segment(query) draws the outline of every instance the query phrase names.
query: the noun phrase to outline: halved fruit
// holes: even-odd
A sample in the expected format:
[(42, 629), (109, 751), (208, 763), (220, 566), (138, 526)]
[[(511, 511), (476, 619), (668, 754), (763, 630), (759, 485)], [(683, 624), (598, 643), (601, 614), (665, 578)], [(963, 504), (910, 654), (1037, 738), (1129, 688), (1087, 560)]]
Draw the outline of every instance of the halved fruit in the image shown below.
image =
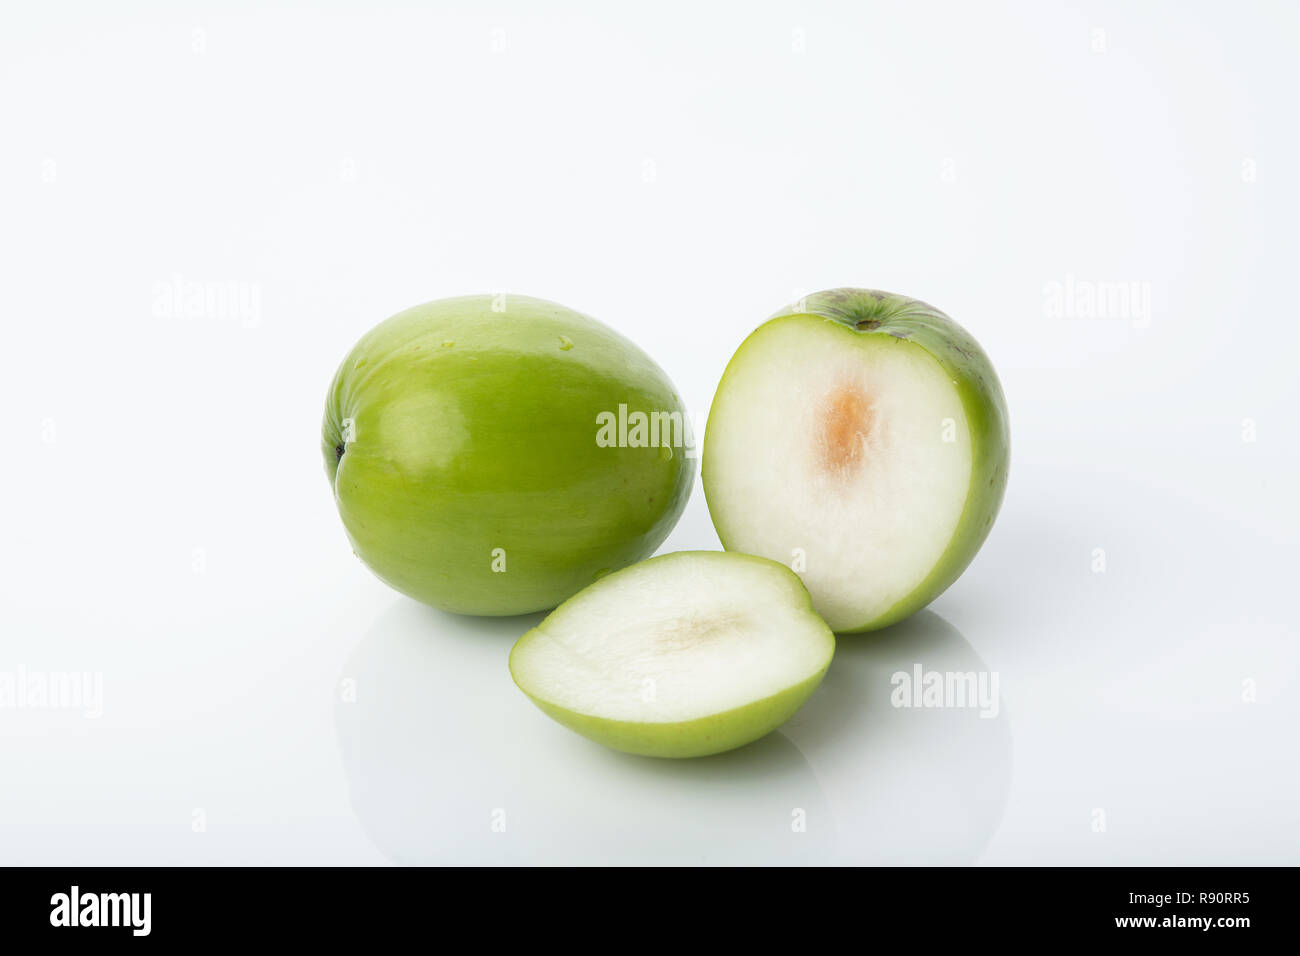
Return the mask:
[(896, 622), (929, 603), (961, 574), (985, 539), (1002, 500), (1008, 468), (1009, 446), (1005, 401), (992, 364), (972, 337), (943, 313), (917, 300), (868, 290), (840, 289), (813, 295), (761, 325), (738, 349), (721, 379), (709, 417), (703, 456), (703, 482), (713, 523), (725, 548), (790, 563), (810, 590), (816, 609), (837, 633), (871, 630)]
[(545, 713), (572, 730), (616, 750), (659, 757), (695, 757), (734, 749), (768, 734), (792, 716), (821, 682), (834, 653), (834, 635), (813, 610), (807, 590), (787, 567), (762, 558), (726, 552), (678, 552), (650, 559), (605, 577), (566, 601), (516, 643), (508, 661), (514, 682)]

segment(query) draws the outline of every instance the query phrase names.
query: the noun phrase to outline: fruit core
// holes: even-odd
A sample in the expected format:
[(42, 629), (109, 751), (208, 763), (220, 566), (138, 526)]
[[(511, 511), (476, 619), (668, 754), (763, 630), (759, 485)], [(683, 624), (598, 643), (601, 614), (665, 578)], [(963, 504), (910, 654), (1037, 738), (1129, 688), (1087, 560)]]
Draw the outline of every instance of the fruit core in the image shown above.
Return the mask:
[(818, 463), (825, 474), (839, 480), (848, 480), (863, 463), (866, 445), (874, 422), (874, 411), (871, 401), (861, 389), (855, 386), (847, 385), (838, 387), (828, 395), (820, 409), (817, 442)]
[(655, 642), (662, 651), (677, 651), (684, 650), (737, 633), (745, 622), (745, 615), (739, 612), (710, 614), (696, 614), (676, 619), (663, 625), (655, 635)]

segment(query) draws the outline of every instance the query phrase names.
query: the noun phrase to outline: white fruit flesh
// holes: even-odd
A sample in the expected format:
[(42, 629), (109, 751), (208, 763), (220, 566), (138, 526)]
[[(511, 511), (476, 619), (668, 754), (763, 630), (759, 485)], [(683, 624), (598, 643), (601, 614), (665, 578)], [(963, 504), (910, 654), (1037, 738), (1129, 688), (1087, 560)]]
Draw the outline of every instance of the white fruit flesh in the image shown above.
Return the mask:
[(643, 724), (682, 724), (726, 713), (781, 693), (819, 675), (829, 664), (835, 641), (824, 623), (812, 613), (807, 592), (794, 575), (768, 561), (722, 552), (684, 552), (653, 559), (606, 577), (565, 603), (517, 644), (509, 661), (516, 684), (538, 702), (598, 720)]
[(957, 386), (934, 358), (910, 341), (886, 336), (856, 336), (839, 324), (811, 318), (770, 323), (748, 340), (730, 364), (708, 422), (705, 479), (712, 513), (729, 548), (793, 565), (807, 586), (818, 611), (836, 631), (879, 617), (925, 579), (945, 552), (957, 528), (969, 491), (972, 463), (970, 431)]

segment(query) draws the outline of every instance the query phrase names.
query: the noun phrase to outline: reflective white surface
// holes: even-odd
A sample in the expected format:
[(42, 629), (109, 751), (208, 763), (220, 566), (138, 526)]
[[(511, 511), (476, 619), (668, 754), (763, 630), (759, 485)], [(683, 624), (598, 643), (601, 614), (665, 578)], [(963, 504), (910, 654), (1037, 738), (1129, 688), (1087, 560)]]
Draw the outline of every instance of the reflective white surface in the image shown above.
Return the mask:
[[(92, 707), (0, 706), (0, 863), (453, 862), (1300, 863), (1300, 668), (1294, 596), (1300, 526), (1294, 259), (1300, 152), (1293, 114), (1295, 10), (1246, 3), (1226, 19), (1213, 7), (900, 5), (879, 11), (827, 4), (708, 13), (691, 4), (634, 20), (595, 4), (475, 14), (366, 5), (353, 13), (260, 12), (225, 4), (178, 14), (143, 6), (60, 14), (32, 7), (0, 13), (0, 254), (4, 259), (5, 546), (0, 555), (0, 676), (86, 673), (103, 692)], [(846, 283), (924, 297), (970, 328), (993, 358), (1009, 398), (1014, 454), (1004, 511), (970, 570), (926, 612), (882, 634), (843, 638), (824, 686), (782, 731), (735, 753), (684, 763), (610, 753), (549, 721), (510, 684), (505, 655), (535, 619), (456, 619), (389, 592), (349, 552), (318, 457), (320, 407), (334, 366), (369, 326), (418, 300), (501, 289), (551, 298), (596, 316), (633, 338), (668, 370), (701, 424), (725, 361), (754, 324), (798, 294)], [(928, 672), (998, 675), (997, 713), (893, 706), (894, 674)], [(718, 547), (699, 487), (664, 550)], [(1091, 318), (1085, 298), (1137, 283), (1130, 308)], [(247, 308), (232, 311), (211, 297), (231, 281)], [(192, 310), (170, 288), (201, 290)]]
[[(1001, 817), (1011, 776), (1011, 740), (1008, 720), (983, 720), (971, 710), (925, 711), (919, 718), (889, 705), (889, 675), (922, 661), (928, 669), (980, 669), (978, 658), (956, 630), (929, 611), (881, 640), (847, 643), (818, 695), (781, 731), (739, 751), (694, 761), (649, 760), (610, 752), (545, 720), (501, 675), (505, 653), (525, 620), (492, 621), (472, 630), (452, 625), (442, 616), (404, 602), (383, 615), (343, 668), (359, 694), (335, 706), (340, 744), (355, 812), (367, 833), (384, 853), (398, 862), (706, 862), (710, 863), (809, 862), (840, 859), (903, 862), (920, 851), (928, 861), (964, 863), (977, 859)], [(412, 735), (435, 760), (411, 760)]]

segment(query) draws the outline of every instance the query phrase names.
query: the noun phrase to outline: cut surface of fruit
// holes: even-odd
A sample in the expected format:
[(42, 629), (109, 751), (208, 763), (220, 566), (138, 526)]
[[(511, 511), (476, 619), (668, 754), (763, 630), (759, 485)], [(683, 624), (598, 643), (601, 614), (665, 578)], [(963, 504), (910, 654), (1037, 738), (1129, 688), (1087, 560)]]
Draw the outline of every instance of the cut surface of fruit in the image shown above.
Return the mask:
[(547, 714), (574, 730), (618, 750), (657, 756), (697, 756), (729, 750), (767, 734), (794, 713), (819, 683), (834, 653), (834, 638), (826, 624), (813, 612), (807, 591), (789, 568), (761, 558), (727, 552), (681, 552), (654, 558), (605, 577), (564, 603), (516, 643), (509, 661), (514, 682)]
[[(709, 416), (703, 474), (710, 512), (725, 548), (786, 562), (797, 571), (811, 593), (817, 610), (835, 631), (866, 630), (892, 623), (928, 602), (957, 576), (982, 542), (1000, 500), (1006, 469), (1005, 425), (976, 389), (997, 386), (990, 367), (978, 382), (960, 364), (985, 359), (971, 339), (952, 343), (960, 352), (953, 363), (927, 337), (965, 332), (923, 303), (854, 290), (820, 294), (836, 305), (856, 294), (886, 315), (882, 318), (809, 311), (778, 316), (757, 329), (737, 351), (725, 373)], [(901, 307), (889, 313), (891, 301), (918, 306), (916, 316)]]

